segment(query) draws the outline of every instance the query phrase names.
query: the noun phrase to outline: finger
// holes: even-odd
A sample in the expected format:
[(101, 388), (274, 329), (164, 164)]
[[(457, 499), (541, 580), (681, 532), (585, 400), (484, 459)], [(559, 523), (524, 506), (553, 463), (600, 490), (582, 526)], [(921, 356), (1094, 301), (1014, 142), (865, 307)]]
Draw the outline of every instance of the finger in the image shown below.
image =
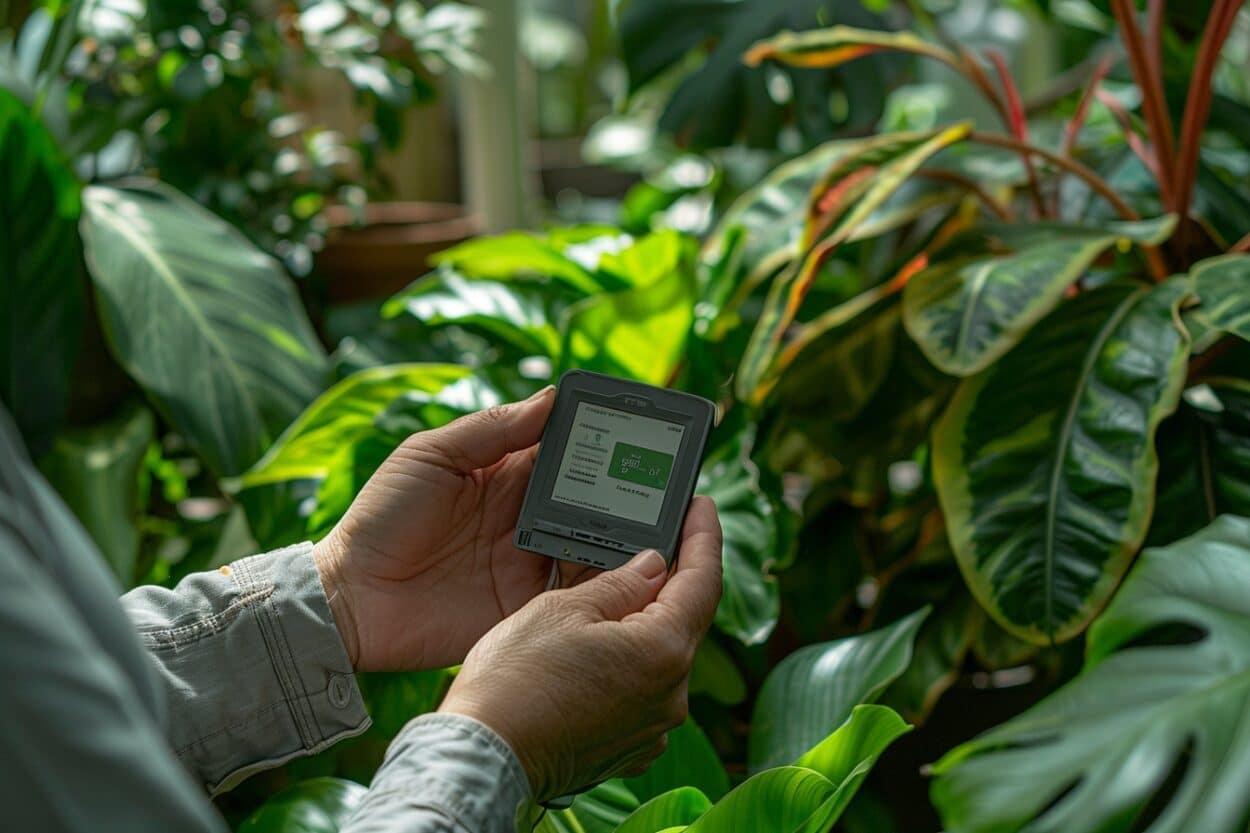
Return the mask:
[(629, 615), (641, 611), (656, 598), (666, 579), (666, 565), (662, 556), (654, 550), (644, 550), (618, 569), (603, 572), (577, 586), (560, 592), (569, 600), (586, 606), (605, 621), (618, 621)]
[(554, 403), (555, 388), (550, 386), (521, 402), (505, 404), (462, 417), (441, 428), (416, 434), (411, 439), (412, 443), (429, 449), (452, 462), (456, 469), (466, 472), (490, 466), (508, 454), (528, 448), (539, 441)]
[(655, 611), (678, 624), (692, 642), (697, 642), (711, 625), (722, 591), (722, 532), (714, 501), (704, 496), (697, 496), (692, 502), (685, 521), (677, 561), (677, 569), (657, 595)]

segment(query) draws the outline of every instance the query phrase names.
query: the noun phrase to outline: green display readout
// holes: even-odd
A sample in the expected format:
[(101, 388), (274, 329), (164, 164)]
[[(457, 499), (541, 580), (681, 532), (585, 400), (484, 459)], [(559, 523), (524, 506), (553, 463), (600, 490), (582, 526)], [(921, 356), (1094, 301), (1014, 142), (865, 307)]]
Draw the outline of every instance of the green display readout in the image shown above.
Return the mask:
[(673, 455), (618, 441), (614, 447), (608, 474), (615, 478), (662, 491), (666, 486), (671, 473), (674, 460)]

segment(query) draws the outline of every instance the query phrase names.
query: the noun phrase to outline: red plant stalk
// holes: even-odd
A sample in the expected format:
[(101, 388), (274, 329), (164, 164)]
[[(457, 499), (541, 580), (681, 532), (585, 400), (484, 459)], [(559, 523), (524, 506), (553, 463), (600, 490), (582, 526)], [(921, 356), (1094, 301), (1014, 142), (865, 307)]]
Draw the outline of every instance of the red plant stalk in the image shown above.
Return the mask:
[[(996, 50), (987, 50), (987, 56), (996, 70), (1006, 99), (1007, 109), (1009, 119), (1008, 126), (1014, 136), (1023, 143), (1029, 143), (1027, 121), (1018, 88), (1002, 55)], [(1021, 154), (1029, 180), (1029, 185), (1037, 217), (1042, 218), (1047, 214), (1035, 165), (1031, 154)]]
[(1157, 181), (1164, 181), (1157, 159), (1152, 149), (1144, 143), (1133, 127), (1131, 118), (1128, 112), (1118, 100), (1099, 88), (1096, 93), (1098, 100), (1108, 109), (1119, 124), (1125, 136), (1126, 142), (1131, 150), (1143, 163)]
[(1175, 207), (1171, 198), (1173, 190), (1171, 180), (1174, 175), (1175, 163), (1175, 148), (1170, 117), (1161, 80), (1152, 70), (1149, 55), (1136, 21), (1135, 8), (1131, 0), (1111, 0), (1112, 10), (1118, 22), (1135, 79), (1143, 94), (1143, 110), (1150, 142), (1154, 149), (1159, 169), (1165, 178), (1158, 181), (1161, 198), (1171, 210)]
[(1250, 253), (1250, 233), (1248, 233), (1230, 248), (1230, 252), (1235, 253)]
[[(1173, 174), (1173, 184), (1176, 195), (1175, 210), (1183, 220), (1187, 217), (1197, 172), (1201, 138), (1209, 113), (1212, 96), (1212, 80), (1219, 55), (1234, 23), (1241, 4), (1240, 0), (1215, 0), (1205, 26), (1193, 72), (1190, 79), (1179, 144), (1179, 160)], [(1185, 236), (1187, 224), (1182, 222), (1179, 233)]]
[(1066, 157), (1071, 157), (1077, 137), (1088, 116), (1089, 109), (1099, 86), (1108, 73), (1112, 65), (1112, 57), (1108, 54), (1100, 62), (1092, 74), (1088, 84), (1083, 92), (1076, 109), (1072, 117), (1065, 126), (1060, 153)]

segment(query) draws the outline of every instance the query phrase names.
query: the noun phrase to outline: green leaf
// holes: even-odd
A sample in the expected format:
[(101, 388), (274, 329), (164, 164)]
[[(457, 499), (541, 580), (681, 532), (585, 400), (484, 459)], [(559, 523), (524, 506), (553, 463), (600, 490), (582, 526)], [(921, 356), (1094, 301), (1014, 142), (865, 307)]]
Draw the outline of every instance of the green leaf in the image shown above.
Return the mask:
[(689, 695), (705, 694), (723, 705), (737, 705), (745, 699), (747, 694), (746, 682), (730, 655), (711, 636), (701, 642), (695, 654), (689, 681)]
[(84, 317), (80, 251), (76, 228), (79, 211), (78, 185), (46, 129), (8, 92), (0, 89), (0, 401), (9, 409), (33, 457), (47, 451), (64, 415)]
[(136, 181), (121, 187), (91, 186), (85, 190), (81, 230), (104, 325), (113, 353), (178, 431), (186, 437), (216, 475), (237, 475), (258, 459), (272, 440), (319, 392), (327, 362), (291, 284), (276, 262), (256, 249), (233, 228), (177, 192), (157, 182)]
[(836, 727), (848, 719), (857, 705), (875, 700), (889, 684), (904, 672), (911, 660), (914, 640), (928, 611), (926, 607), (887, 627), (865, 634), (804, 647), (786, 657), (769, 674), (760, 692), (753, 715), (748, 758), (752, 772), (778, 764), (796, 760), (828, 733), (831, 726)]
[(778, 490), (765, 488), (761, 481), (761, 471), (750, 456), (755, 429), (748, 429), (713, 451), (705, 458), (696, 489), (697, 493), (712, 498), (717, 504), (724, 538), (723, 553), (723, 592), (714, 622), (720, 630), (747, 645), (762, 643), (775, 627), (780, 611), (780, 595), (776, 579), (771, 573), (772, 565), (787, 560), (793, 543), (787, 534), (786, 510)]
[(1160, 457), (1158, 481), (1157, 508), (1147, 543), (1153, 545), (1167, 544), (1196, 531), (1226, 512), (1250, 517), (1250, 383), (1243, 380), (1216, 378), (1185, 391), (1183, 401), (1176, 414), (1161, 426), (1156, 444)]
[(903, 52), (931, 58), (953, 66), (960, 64), (958, 56), (943, 47), (924, 40), (909, 31), (886, 32), (839, 25), (810, 31), (796, 32), (784, 31), (768, 39), (757, 43), (746, 53), (745, 60), (754, 65), (767, 60), (776, 60), (789, 65), (810, 68), (816, 67), (829, 68), (879, 52)]
[(472, 239), (430, 258), (436, 264), (446, 264), (468, 277), (498, 280), (515, 280), (519, 278), (542, 279), (559, 282), (585, 295), (595, 294), (603, 288), (589, 269), (566, 255), (564, 248), (549, 240), (522, 232)]
[(471, 368), (457, 365), (419, 364), (390, 365), (361, 371), (340, 382), (316, 399), (283, 434), (273, 446), (239, 481), (243, 488), (292, 480), (325, 477), (343, 449), (353, 445), (373, 432), (375, 419), (394, 402), (404, 397), (437, 394), (471, 377)]
[(927, 718), (941, 696), (958, 678), (964, 659), (970, 648), (982, 616), (961, 584), (957, 584), (957, 590), (941, 603), (920, 629), (915, 641), (912, 660), (902, 674), (889, 686), (882, 698), (887, 704), (899, 710), (909, 721), (920, 722)]
[(360, 784), (340, 778), (323, 777), (303, 781), (278, 793), (267, 801), (237, 828), (237, 833), (338, 833), (359, 804), (367, 790)]
[(1185, 294), (1184, 282), (1176, 278), (1151, 289), (1120, 282), (1082, 294), (1037, 325), (1008, 355), (984, 372), (963, 382), (933, 432), (933, 474), (955, 556), (974, 597), (1002, 626), (1020, 638), (1040, 644), (1064, 641), (1080, 632), (1106, 602), (1145, 536), (1151, 514), (1157, 461), (1153, 437), (1159, 422), (1176, 408), (1185, 374), (1189, 343), (1174, 321)]
[(565, 339), (558, 370), (581, 368), (666, 386), (683, 356), (692, 321), (695, 293), (692, 263), (692, 249), (687, 239), (668, 231), (647, 236), (620, 253), (603, 254), (598, 273), (629, 288), (588, 297), (569, 308), (565, 325)]
[[(912, 277), (903, 293), (903, 316), (905, 327), (936, 367), (951, 375), (970, 376), (990, 366), (1015, 345), (1031, 327), (1059, 303), (1068, 287), (1108, 248), (1131, 241), (1143, 245), (1155, 245), (1165, 240), (1175, 226), (1175, 215), (1167, 215), (1156, 220), (1130, 223), (1109, 223), (1104, 227), (1052, 224), (1032, 224), (1026, 231), (1030, 238), (1018, 243), (1010, 254), (992, 254), (938, 264)], [(998, 237), (992, 227), (987, 234), (992, 239)]]
[(1244, 340), (1250, 340), (1250, 255), (1240, 254), (1223, 256), (1202, 261), (1195, 265), (1189, 272), (1194, 292), (1198, 297), (1201, 305), (1192, 313), (1210, 327), (1235, 335)]
[(480, 332), (492, 339), (502, 341), (527, 354), (559, 356), (561, 337), (555, 325), (562, 308), (551, 292), (527, 286), (483, 279), (469, 280), (449, 269), (444, 269), (419, 280), (385, 303), (382, 316), (390, 318), (407, 313), (429, 328), (453, 325)]
[(701, 794), (715, 801), (729, 791), (729, 778), (714, 749), (701, 729), (690, 717), (683, 724), (668, 733), (668, 747), (644, 775), (626, 779), (624, 783), (639, 800), (647, 801), (670, 790), (685, 786), (697, 788)]
[(1115, 598), (1089, 631), (1086, 666), (1079, 677), (1023, 714), (947, 754), (934, 768), (940, 776), (931, 792), (947, 829), (970, 833), (1009, 833), (1025, 829), (1076, 832), (1142, 829), (1133, 820), (1147, 817), (1150, 833), (1243, 833), (1250, 810), (1250, 743), (1250, 715), (1244, 707), (1250, 695), (1250, 520), (1226, 515), (1190, 538), (1144, 553)]
[(684, 786), (666, 792), (647, 801), (635, 811), (616, 829), (614, 833), (653, 833), (675, 827), (685, 827), (693, 822), (710, 809), (712, 805), (707, 796), (694, 787)]
[(969, 132), (969, 125), (961, 124), (939, 130), (915, 134), (893, 134), (877, 138), (836, 163), (814, 194), (809, 208), (810, 226), (804, 233), (804, 247), (809, 251), (801, 261), (795, 261), (772, 282), (764, 306), (743, 356), (735, 380), (735, 391), (740, 399), (757, 404), (768, 391), (762, 384), (768, 377), (782, 339), (792, 323), (824, 259), (842, 243), (896, 192), (921, 165), (941, 150), (963, 140)]
[(140, 540), (138, 522), (144, 507), (140, 487), (140, 476), (148, 449), (155, 439), (155, 422), (148, 408), (130, 402), (117, 414), (90, 427), (73, 429), (58, 435), (51, 450), (39, 462), (40, 469), (86, 530), (123, 586), (130, 587), (135, 579), (135, 566)]
[(535, 829), (536, 833), (613, 833), (630, 814), (638, 809), (639, 801), (627, 787), (617, 778), (598, 785), (588, 791), (577, 796), (568, 809), (548, 811)]
[[(658, 129), (694, 147), (722, 147), (741, 142), (750, 146), (774, 149), (786, 128), (798, 131), (805, 146), (827, 139), (840, 127), (870, 128), (882, 111), (895, 62), (882, 57), (830, 71), (796, 71), (746, 66), (741, 55), (754, 41), (780, 31), (811, 29), (836, 20), (865, 27), (884, 26), (883, 19), (858, 3), (839, 0), (743, 0), (710, 4), (701, 0), (635, 0), (622, 7), (619, 24), (621, 54), (628, 72), (631, 95), (647, 88), (652, 81), (665, 94)], [(830, 106), (831, 95), (847, 101), (842, 114)]]

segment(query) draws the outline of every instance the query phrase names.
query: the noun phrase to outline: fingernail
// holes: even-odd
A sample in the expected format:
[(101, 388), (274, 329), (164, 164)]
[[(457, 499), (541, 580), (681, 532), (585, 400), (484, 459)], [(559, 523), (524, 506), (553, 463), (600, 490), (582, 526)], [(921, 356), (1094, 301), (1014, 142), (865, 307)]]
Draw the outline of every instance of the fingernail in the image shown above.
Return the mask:
[(667, 566), (662, 556), (655, 550), (649, 549), (641, 552), (631, 559), (626, 566), (650, 581), (657, 579), (666, 572)]
[(550, 392), (555, 390), (555, 385), (548, 385), (530, 396), (526, 401), (534, 401), (547, 396)]

